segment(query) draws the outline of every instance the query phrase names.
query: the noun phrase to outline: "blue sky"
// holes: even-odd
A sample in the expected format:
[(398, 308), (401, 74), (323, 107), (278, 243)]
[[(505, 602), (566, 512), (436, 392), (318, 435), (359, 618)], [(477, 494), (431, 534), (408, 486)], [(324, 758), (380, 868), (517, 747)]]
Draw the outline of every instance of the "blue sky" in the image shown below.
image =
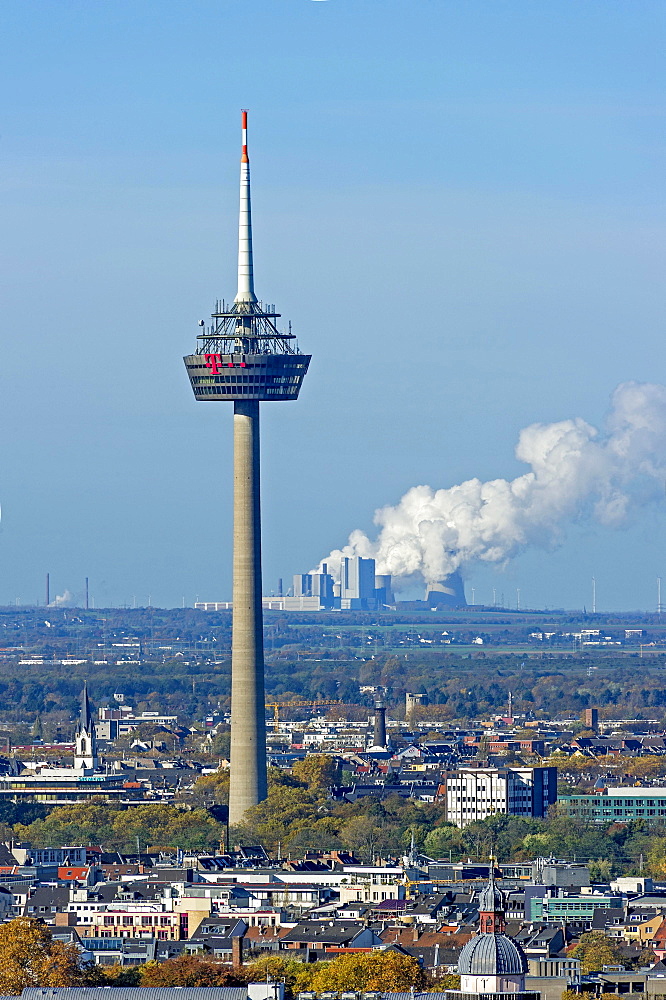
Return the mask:
[[(664, 381), (664, 52), (666, 6), (647, 0), (548, 0), (233, 0), (229, 2), (9, 0), (0, 11), (2, 317), (0, 476), (0, 603), (41, 601), (46, 571), (56, 592), (80, 594), (87, 574), (97, 605), (225, 599), (230, 595), (231, 407), (195, 405), (181, 361), (217, 296), (234, 296), (239, 108), (249, 107), (257, 292), (280, 309), (314, 359), (298, 403), (263, 407), (265, 589), (309, 567), (357, 527), (371, 531), (373, 511), (419, 483), (443, 488), (467, 478), (513, 477), (525, 470), (513, 455), (518, 431), (527, 424), (577, 416), (599, 425), (615, 385), (627, 379)], [(574, 524), (556, 552), (532, 550), (502, 570), (471, 569), (477, 600), (491, 601), (492, 588), (529, 606), (588, 606), (595, 575), (599, 609), (653, 607), (657, 574), (665, 573), (663, 508), (645, 508), (625, 531)]]

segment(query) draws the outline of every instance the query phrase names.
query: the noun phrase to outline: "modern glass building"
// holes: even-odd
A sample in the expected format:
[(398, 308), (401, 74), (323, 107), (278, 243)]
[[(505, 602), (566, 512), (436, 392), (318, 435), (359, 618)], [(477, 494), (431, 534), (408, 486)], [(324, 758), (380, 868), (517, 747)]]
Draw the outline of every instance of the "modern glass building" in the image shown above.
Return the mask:
[(558, 802), (559, 809), (572, 817), (598, 822), (628, 821), (638, 819), (655, 822), (666, 822), (666, 787), (610, 787), (597, 794), (568, 795), (559, 796)]

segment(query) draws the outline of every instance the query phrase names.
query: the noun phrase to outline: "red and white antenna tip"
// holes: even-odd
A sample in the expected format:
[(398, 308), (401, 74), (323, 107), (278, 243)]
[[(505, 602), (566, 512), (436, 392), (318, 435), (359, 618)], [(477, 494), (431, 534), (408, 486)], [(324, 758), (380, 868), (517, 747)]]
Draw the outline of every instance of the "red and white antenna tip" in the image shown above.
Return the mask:
[(248, 110), (241, 110), (242, 120), (242, 153), (241, 162), (248, 162), (247, 143), (247, 120)]

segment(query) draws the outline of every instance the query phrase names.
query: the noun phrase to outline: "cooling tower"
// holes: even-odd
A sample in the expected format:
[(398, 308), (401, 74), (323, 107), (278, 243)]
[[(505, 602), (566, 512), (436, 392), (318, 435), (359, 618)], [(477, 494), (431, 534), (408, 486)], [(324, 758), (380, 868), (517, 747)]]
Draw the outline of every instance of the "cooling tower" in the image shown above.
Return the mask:
[(463, 607), (467, 606), (464, 590), (464, 585), (460, 575), (457, 571), (444, 579), (427, 585), (425, 599), (430, 607), (440, 606), (445, 607)]

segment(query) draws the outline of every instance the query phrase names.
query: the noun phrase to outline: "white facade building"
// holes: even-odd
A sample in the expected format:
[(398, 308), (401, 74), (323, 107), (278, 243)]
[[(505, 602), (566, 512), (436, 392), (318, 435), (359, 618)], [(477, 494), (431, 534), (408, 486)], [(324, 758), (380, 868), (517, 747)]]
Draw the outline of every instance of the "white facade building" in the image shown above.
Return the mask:
[(557, 799), (557, 768), (544, 767), (500, 768), (492, 767), (476, 767), (447, 772), (446, 786), (447, 820), (460, 827), (496, 814), (543, 818), (547, 815), (548, 809)]

